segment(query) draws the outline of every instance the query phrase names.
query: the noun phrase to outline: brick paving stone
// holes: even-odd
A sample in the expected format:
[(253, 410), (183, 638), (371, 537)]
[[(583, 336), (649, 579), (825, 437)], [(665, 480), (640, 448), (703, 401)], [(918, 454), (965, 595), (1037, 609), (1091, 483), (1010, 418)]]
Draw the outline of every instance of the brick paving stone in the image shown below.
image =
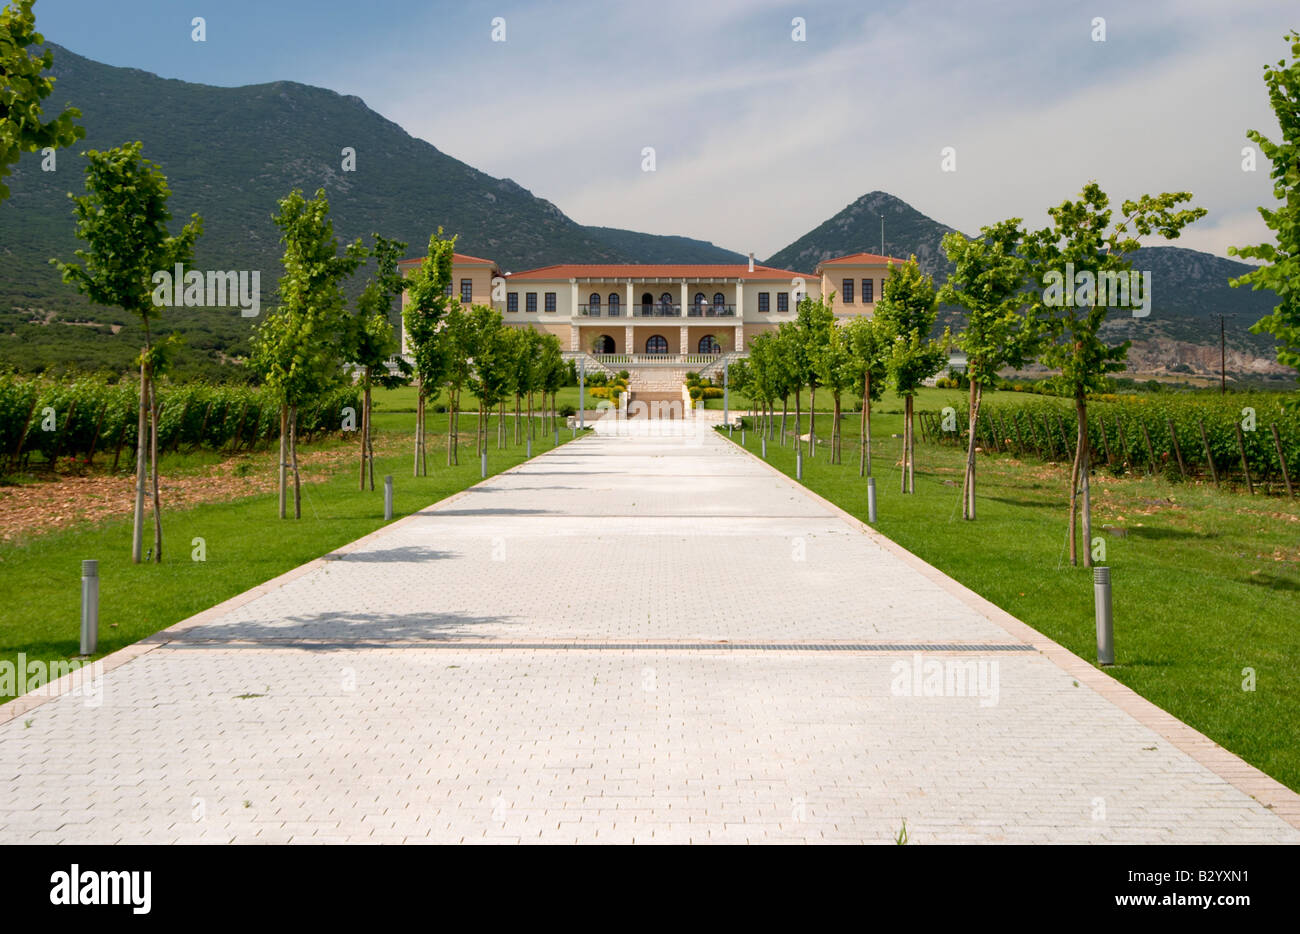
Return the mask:
[[(1300, 842), (1300, 830), (1242, 790), (1259, 785), (1259, 773), (1226, 759), (1218, 772), (1184, 749), (1219, 750), (1190, 731), (1172, 741), (1144, 713), (1146, 705), (1068, 668), (1058, 647), (964, 598), (939, 576), (713, 434), (678, 424), (667, 429), (607, 427), (403, 520), (224, 609), (173, 628), (106, 673), (103, 703), (95, 708), (70, 695), (50, 699), (0, 727), (0, 842), (891, 843), (905, 819), (912, 842)], [(919, 657), (913, 650), (811, 651), (810, 645), (965, 643), (1021, 645), (1030, 651), (919, 652), (951, 682), (945, 696), (904, 696)], [(785, 645), (779, 650), (625, 647), (738, 643)]]

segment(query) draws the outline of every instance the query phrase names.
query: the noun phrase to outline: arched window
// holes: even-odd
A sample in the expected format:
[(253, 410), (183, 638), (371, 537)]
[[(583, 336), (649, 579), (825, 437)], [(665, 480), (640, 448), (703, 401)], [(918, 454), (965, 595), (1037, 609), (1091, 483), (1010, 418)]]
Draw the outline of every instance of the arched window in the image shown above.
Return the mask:
[(713, 314), (722, 314), (725, 309), (726, 300), (724, 294), (720, 292), (714, 294), (713, 299)]
[(659, 310), (661, 315), (668, 316), (672, 314), (673, 298), (672, 294), (668, 292), (661, 293), (659, 301)]
[(620, 315), (620, 296), (616, 291), (609, 294), (608, 300), (609, 314), (612, 317)]
[(721, 352), (721, 348), (714, 335), (710, 334), (701, 338), (698, 343), (698, 353), (703, 354), (717, 354)]
[(601, 296), (597, 293), (592, 293), (589, 295), (588, 308), (588, 312), (593, 315), (598, 316), (600, 312), (601, 302)]
[(664, 354), (668, 353), (668, 343), (665, 337), (661, 335), (653, 335), (646, 340), (646, 353), (651, 354)]
[(694, 296), (693, 303), (694, 311), (697, 316), (702, 315), (706, 300), (705, 292), (697, 292)]
[(654, 301), (651, 293), (643, 293), (641, 300), (641, 314), (647, 316), (651, 315)]
[(615, 353), (615, 341), (610, 335), (602, 335), (599, 339), (596, 349), (596, 353), (601, 354), (611, 354)]

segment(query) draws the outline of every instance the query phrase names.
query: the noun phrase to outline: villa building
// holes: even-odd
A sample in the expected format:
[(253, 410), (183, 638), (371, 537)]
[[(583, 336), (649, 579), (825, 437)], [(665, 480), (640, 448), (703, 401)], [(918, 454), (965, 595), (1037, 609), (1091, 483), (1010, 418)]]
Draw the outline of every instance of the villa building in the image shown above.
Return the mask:
[[(633, 390), (674, 392), (688, 370), (701, 371), (746, 353), (755, 337), (795, 318), (798, 303), (805, 295), (815, 298), (835, 293), (833, 309), (840, 319), (872, 314), (891, 264), (902, 260), (876, 254), (858, 253), (822, 261), (812, 274), (770, 267), (753, 262), (733, 264), (559, 264), (518, 272), (504, 272), (491, 260), (455, 253), (450, 290), (464, 304), (486, 304), (498, 310), (506, 323), (556, 335), (569, 356), (587, 357), (593, 364), (629, 370)], [(423, 259), (408, 259), (399, 264), (405, 275), (418, 266)]]

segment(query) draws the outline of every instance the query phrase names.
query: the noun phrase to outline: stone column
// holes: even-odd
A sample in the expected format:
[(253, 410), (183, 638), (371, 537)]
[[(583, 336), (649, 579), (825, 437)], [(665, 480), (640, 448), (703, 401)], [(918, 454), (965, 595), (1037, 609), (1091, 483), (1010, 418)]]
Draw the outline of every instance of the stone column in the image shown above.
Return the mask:
[(634, 331), (633, 325), (629, 323), (625, 327), (625, 353), (632, 353), (636, 352), (635, 346)]
[(580, 339), (581, 329), (575, 324), (571, 324), (570, 329), (570, 350), (575, 352), (585, 349), (581, 347)]
[(688, 343), (689, 339), (688, 330), (688, 326), (684, 324), (679, 329), (679, 352), (684, 354), (694, 352), (690, 348)]

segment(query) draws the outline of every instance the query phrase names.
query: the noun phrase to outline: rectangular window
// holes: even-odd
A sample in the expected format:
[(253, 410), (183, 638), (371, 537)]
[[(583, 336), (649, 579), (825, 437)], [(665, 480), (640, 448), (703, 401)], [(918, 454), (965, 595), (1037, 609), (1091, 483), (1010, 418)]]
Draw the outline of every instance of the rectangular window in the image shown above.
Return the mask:
[(862, 280), (862, 303), (869, 303), (874, 301), (874, 280), (868, 278)]
[(777, 294), (777, 309), (778, 313), (788, 313), (789, 309), (789, 292), (781, 292)]
[(537, 293), (533, 292), (528, 292), (526, 295), (526, 312), (534, 313), (537, 312)]
[(452, 296), (453, 288), (450, 280), (444, 288), (444, 295), (448, 297)]
[(760, 292), (758, 295), (758, 311), (761, 313), (765, 313), (770, 311), (770, 296), (768, 292)]
[(545, 295), (545, 312), (556, 312), (557, 308), (557, 293), (553, 292), (547, 292)]
[(844, 279), (842, 282), (842, 290), (841, 299), (845, 304), (852, 304), (854, 301), (854, 279)]
[(472, 303), (473, 288), (471, 279), (462, 279), (460, 282), (460, 294), (461, 302), (465, 304)]
[(507, 295), (507, 312), (519, 312), (518, 292), (509, 292)]

